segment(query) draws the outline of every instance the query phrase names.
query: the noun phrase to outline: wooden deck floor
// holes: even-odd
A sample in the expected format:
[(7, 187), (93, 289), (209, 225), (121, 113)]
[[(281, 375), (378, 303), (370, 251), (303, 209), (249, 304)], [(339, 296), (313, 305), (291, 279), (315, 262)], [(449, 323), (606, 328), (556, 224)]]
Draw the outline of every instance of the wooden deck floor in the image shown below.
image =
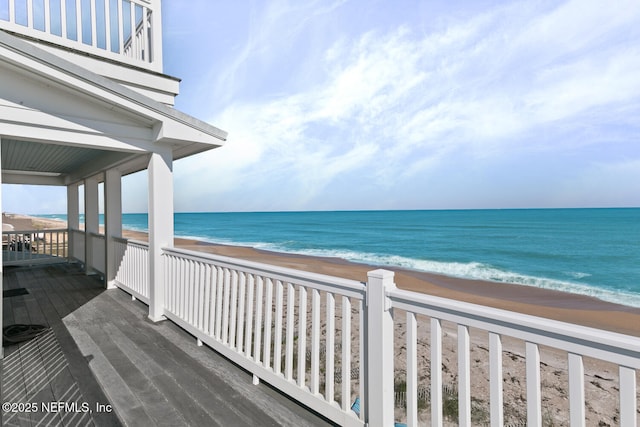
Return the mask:
[[(25, 344), (5, 348), (5, 358), (2, 364), (2, 401), (27, 403), (74, 402), (80, 410), (76, 412), (66, 410), (30, 413), (2, 413), (2, 425), (68, 425), (197, 426), (327, 426), (328, 422), (296, 404), (264, 384), (254, 385), (250, 375), (206, 347), (197, 347), (195, 339), (169, 321), (154, 324), (146, 318), (147, 308), (120, 290), (105, 291), (96, 279), (85, 276), (73, 264), (32, 268), (7, 268), (4, 275), (5, 289), (25, 287), (30, 294), (4, 298), (4, 324), (21, 323), (40, 323), (51, 327), (51, 331)], [(113, 412), (97, 412), (98, 406), (112, 405)], [(82, 412), (84, 402), (93, 412)]]

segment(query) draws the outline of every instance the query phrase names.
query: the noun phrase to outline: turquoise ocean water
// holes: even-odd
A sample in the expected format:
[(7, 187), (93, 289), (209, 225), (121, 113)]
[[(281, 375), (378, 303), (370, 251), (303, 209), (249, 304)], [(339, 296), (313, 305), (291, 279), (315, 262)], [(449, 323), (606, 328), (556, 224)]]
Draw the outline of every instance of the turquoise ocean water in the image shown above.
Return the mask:
[[(484, 210), (270, 212), (260, 213), (176, 213), (175, 218), (175, 234), (180, 237), (188, 237), (216, 243), (251, 246), (260, 249), (310, 255), (338, 257), (352, 261), (382, 266), (397, 266), (464, 278), (479, 279), (533, 286), (595, 296), (603, 300), (640, 307), (640, 208), (618, 209), (552, 209)], [(123, 214), (123, 228), (147, 231), (147, 214)], [(50, 215), (65, 220), (65, 215)]]

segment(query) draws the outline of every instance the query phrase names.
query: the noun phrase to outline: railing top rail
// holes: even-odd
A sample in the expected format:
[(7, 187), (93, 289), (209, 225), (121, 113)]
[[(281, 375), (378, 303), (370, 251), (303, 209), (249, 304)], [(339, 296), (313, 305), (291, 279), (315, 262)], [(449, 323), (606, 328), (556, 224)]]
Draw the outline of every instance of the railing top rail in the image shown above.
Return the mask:
[(143, 247), (148, 248), (148, 242), (133, 239), (129, 239), (121, 237), (112, 237), (113, 240), (120, 243), (125, 244), (131, 244), (131, 245)]
[(69, 230), (65, 228), (56, 229), (58, 228), (55, 229), (40, 229), (10, 230), (11, 231), (6, 230), (2, 231), (2, 234), (26, 234), (47, 233), (66, 232)]
[(285, 282), (300, 284), (324, 291), (332, 292), (362, 300), (364, 299), (366, 286), (364, 283), (354, 280), (346, 279), (322, 274), (307, 272), (289, 268), (235, 258), (177, 248), (162, 248), (165, 254), (181, 257), (197, 261), (210, 262), (220, 266), (238, 270), (246, 273), (250, 273)]
[(640, 369), (640, 338), (632, 336), (520, 313), (403, 290), (395, 289), (387, 293), (393, 307), (411, 312), (441, 319), (488, 331), (523, 339), (530, 342), (548, 346), (583, 355), (609, 361), (630, 367)]

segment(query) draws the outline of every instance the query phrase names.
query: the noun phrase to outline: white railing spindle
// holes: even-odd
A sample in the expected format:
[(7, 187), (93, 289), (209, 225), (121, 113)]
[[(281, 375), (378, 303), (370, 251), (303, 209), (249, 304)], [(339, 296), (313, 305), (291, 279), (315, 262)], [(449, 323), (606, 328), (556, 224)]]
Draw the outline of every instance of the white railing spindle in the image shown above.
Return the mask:
[(500, 335), (495, 333), (489, 333), (490, 381), (490, 405), (491, 427), (501, 427), (504, 423), (503, 396), (503, 381), (502, 358), (502, 343)]
[(282, 332), (283, 310), (283, 285), (281, 281), (277, 279), (276, 284), (275, 313), (274, 324), (275, 324), (274, 333), (274, 353), (273, 364), (275, 374), (280, 374), (282, 370)]
[(285, 367), (285, 375), (288, 381), (292, 381), (293, 379), (294, 342), (295, 314), (295, 287), (293, 283), (287, 282), (287, 300), (286, 305), (287, 309), (286, 314), (286, 344)]
[(620, 366), (619, 371), (620, 385), (619, 383), (620, 405), (620, 427), (637, 427), (637, 401), (636, 396), (637, 394), (636, 373), (635, 369), (629, 368), (624, 366)]
[(325, 344), (326, 353), (325, 360), (325, 399), (329, 402), (333, 402), (335, 399), (334, 383), (335, 367), (335, 297), (333, 293), (327, 291), (326, 298), (326, 321)]
[(310, 383), (311, 393), (315, 395), (319, 394), (320, 354), (320, 295), (318, 289), (312, 289), (312, 301), (311, 314), (312, 318), (311, 333), (311, 374)]
[(431, 406), (432, 410), (431, 423), (432, 426), (441, 427), (443, 424), (443, 409), (442, 386), (442, 327), (440, 319), (431, 318), (431, 377)]
[(464, 325), (458, 325), (457, 331), (458, 335), (458, 393), (459, 415), (459, 425), (464, 426), (471, 426), (471, 403), (470, 380), (470, 340), (468, 327)]
[(341, 407), (345, 412), (349, 410), (351, 398), (351, 302), (348, 297), (344, 296), (342, 298), (342, 309), (341, 340), (342, 348), (341, 371), (341, 383), (342, 387), (341, 391), (342, 397)]
[(584, 379), (584, 369), (582, 356), (571, 353), (570, 352), (568, 356), (569, 382), (570, 406), (570, 422), (571, 426), (585, 426), (585, 402)]
[(407, 421), (408, 427), (417, 427), (418, 423), (418, 382), (417, 349), (417, 327), (416, 314), (407, 311), (406, 316), (406, 342), (407, 360), (406, 399)]
[(299, 320), (298, 343), (298, 385), (300, 388), (305, 387), (306, 373), (306, 352), (307, 324), (307, 289), (303, 286), (299, 286), (299, 314), (298, 316)]

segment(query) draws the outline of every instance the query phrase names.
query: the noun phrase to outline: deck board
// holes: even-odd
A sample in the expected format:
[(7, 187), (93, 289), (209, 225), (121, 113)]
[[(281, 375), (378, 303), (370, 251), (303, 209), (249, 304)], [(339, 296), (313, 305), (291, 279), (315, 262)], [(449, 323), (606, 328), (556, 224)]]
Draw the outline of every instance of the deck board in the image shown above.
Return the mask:
[[(39, 423), (56, 426), (77, 425), (222, 426), (241, 425), (280, 426), (325, 426), (331, 424), (264, 384), (253, 385), (251, 375), (205, 346), (197, 347), (195, 339), (170, 321), (154, 323), (147, 318), (148, 307), (118, 289), (106, 291), (95, 277), (87, 276), (74, 265), (62, 264), (55, 266), (5, 269), (3, 289), (26, 288), (30, 294), (3, 299), (5, 325), (13, 323), (38, 323), (51, 327), (50, 332), (26, 343), (6, 347), (3, 363), (3, 402), (7, 399), (75, 402), (79, 405), (87, 401), (93, 409), (97, 403), (113, 405), (114, 412), (88, 414), (71, 412), (23, 414), (9, 418), (3, 412), (3, 425), (33, 426)], [(28, 368), (26, 372), (19, 372), (21, 364)]]

